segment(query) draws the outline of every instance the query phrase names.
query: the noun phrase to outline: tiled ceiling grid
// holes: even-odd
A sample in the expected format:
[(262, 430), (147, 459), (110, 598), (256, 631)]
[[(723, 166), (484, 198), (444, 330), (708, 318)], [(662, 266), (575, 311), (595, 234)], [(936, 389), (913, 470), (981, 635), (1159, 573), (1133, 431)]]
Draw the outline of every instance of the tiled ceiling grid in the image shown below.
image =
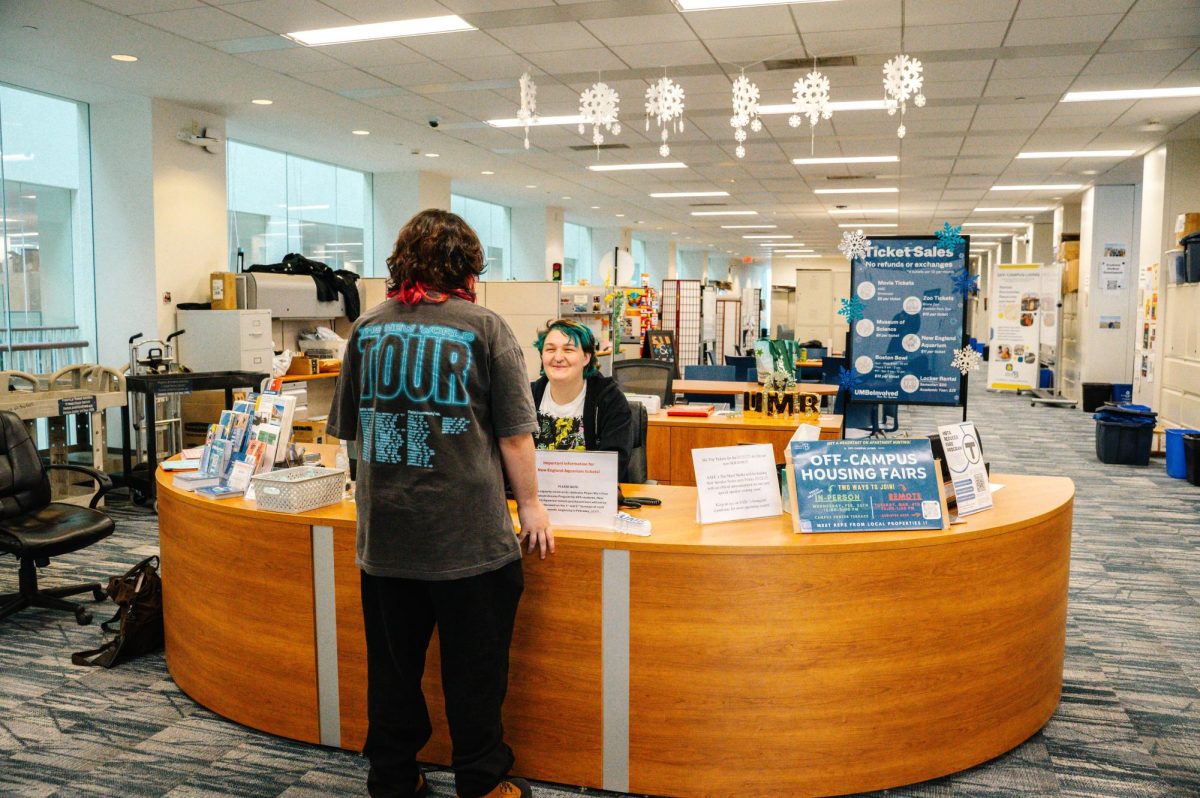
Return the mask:
[[(538, 0), (250, 0), (90, 0), (92, 4), (369, 107), (419, 127), (438, 116), (438, 135), (465, 143), (435, 165), (454, 174), (460, 190), (517, 204), (562, 204), (573, 219), (593, 225), (636, 225), (638, 231), (751, 253), (757, 248), (720, 224), (745, 221), (772, 224), (822, 254), (832, 254), (841, 222), (897, 222), (905, 232), (932, 231), (944, 221), (1019, 219), (1019, 214), (971, 214), (977, 206), (1054, 205), (1060, 194), (989, 192), (996, 183), (1089, 182), (1113, 167), (1113, 160), (1014, 160), (1020, 150), (1134, 149), (1140, 155), (1186, 124), (1196, 126), (1200, 99), (1059, 104), (1066, 90), (1200, 85), (1200, 0), (994, 0), (950, 3), (935, 0), (859, 0), (681, 13), (667, 0), (577, 2)], [(895, 136), (899, 118), (882, 111), (839, 111), (810, 136), (807, 122), (793, 130), (784, 115), (765, 116), (763, 132), (750, 135), (745, 160), (734, 158), (728, 87), (741, 68), (759, 85), (764, 105), (791, 102), (791, 83), (808, 68), (766, 71), (763, 59), (855, 56), (858, 65), (826, 67), (836, 101), (882, 99), (881, 66), (902, 47), (925, 63), (927, 106), (906, 113), (907, 138)], [(529, 67), (537, 79), (539, 114), (576, 114), (579, 92), (600, 76), (622, 95), (622, 134), (605, 138), (630, 149), (602, 152), (569, 149), (591, 141), (572, 126), (534, 127), (528, 152), (522, 147), (523, 130), (488, 127), (484, 119), (516, 116), (518, 75)], [(657, 130), (645, 131), (642, 94), (665, 69), (687, 92), (684, 132), (671, 136), (671, 158), (687, 162), (689, 170), (594, 174), (584, 169), (591, 163), (659, 161)], [(300, 48), (278, 35), (290, 31), (451, 13), (461, 14), (477, 31), (313, 48)], [(899, 154), (899, 163), (832, 167), (792, 166), (791, 158), (814, 156)], [(690, 217), (690, 203), (715, 203), (758, 211), (759, 218)], [(727, 190), (730, 198), (651, 200), (650, 191)], [(813, 189), (896, 185), (900, 194), (816, 195)], [(900, 207), (900, 216), (829, 215), (835, 205), (853, 209)], [(500, 158), (518, 168), (487, 178), (478, 174)], [(256, 113), (237, 106), (231, 118)]]

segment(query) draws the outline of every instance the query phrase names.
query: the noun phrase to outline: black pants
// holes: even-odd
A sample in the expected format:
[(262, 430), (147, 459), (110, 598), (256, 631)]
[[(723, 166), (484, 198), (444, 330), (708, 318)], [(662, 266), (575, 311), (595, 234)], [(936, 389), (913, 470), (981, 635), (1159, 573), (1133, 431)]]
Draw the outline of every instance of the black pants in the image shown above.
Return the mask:
[(435, 624), (439, 632), (442, 682), (448, 723), (453, 746), (452, 759), (457, 792), (463, 798), (478, 798), (494, 788), (514, 764), (513, 751), (504, 743), (501, 710), (508, 684), (508, 657), (517, 606), (523, 589), (522, 563), (519, 559), (495, 571), (457, 580), (429, 581), (371, 576), (362, 572), (361, 587), (368, 661), (368, 732), (364, 752), (371, 764), (367, 787), (373, 797), (411, 796), (418, 779), (416, 756), (432, 735), (430, 720), (421, 685), (427, 651)]

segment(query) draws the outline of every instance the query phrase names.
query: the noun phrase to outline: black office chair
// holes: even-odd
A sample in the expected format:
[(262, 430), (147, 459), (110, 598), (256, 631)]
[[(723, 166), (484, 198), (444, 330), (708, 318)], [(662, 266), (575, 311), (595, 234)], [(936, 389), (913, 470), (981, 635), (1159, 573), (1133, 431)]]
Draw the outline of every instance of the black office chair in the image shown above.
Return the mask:
[(91, 623), (92, 615), (86, 606), (63, 600), (67, 597), (91, 591), (97, 601), (106, 598), (99, 582), (44, 589), (38, 589), (36, 568), (49, 566), (49, 558), (81, 549), (107, 537), (114, 530), (114, 522), (106, 515), (94, 509), (102, 496), (112, 488), (112, 480), (105, 474), (90, 467), (72, 464), (47, 467), (83, 473), (96, 482), (99, 489), (88, 508), (52, 501), (49, 479), (24, 422), (12, 412), (0, 411), (0, 554), (11, 554), (19, 559), (19, 588), (17, 592), (0, 596), (0, 620), (30, 606), (71, 611), (80, 625)]
[(664, 407), (672, 403), (673, 399), (672, 389), (674, 370), (673, 364), (649, 359), (632, 359), (614, 362), (613, 367), (613, 376), (623, 392), (659, 396)]
[(629, 404), (633, 420), (633, 437), (625, 482), (642, 484), (646, 482), (648, 475), (647, 452), (648, 414), (644, 405), (640, 402), (630, 402)]
[(735, 370), (735, 381), (752, 382), (757, 380), (757, 370), (756, 359), (753, 355), (745, 356), (727, 356), (724, 358), (726, 366), (734, 366)]

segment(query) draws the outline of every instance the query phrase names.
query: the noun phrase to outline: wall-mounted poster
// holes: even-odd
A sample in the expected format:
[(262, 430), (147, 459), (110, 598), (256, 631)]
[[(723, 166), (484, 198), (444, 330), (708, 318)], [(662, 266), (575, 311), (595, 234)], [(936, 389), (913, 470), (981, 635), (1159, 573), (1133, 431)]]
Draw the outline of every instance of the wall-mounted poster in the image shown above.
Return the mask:
[(647, 330), (645, 340), (645, 356), (650, 359), (675, 365), (676, 361), (674, 334), (671, 330), (657, 329), (659, 330)]
[(962, 406), (962, 374), (952, 364), (955, 351), (964, 346), (965, 308), (964, 295), (957, 287), (966, 276), (966, 241), (953, 248), (941, 245), (936, 237), (873, 237), (866, 255), (852, 262), (852, 308), (862, 307), (861, 318), (851, 313), (849, 366), (858, 374), (851, 401)]

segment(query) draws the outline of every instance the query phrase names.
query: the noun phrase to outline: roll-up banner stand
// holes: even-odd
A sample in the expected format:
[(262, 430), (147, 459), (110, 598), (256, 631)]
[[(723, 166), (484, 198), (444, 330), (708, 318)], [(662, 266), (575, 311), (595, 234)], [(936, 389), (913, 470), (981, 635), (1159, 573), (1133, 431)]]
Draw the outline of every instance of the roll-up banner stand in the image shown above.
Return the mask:
[(851, 322), (846, 361), (858, 378), (847, 399), (853, 403), (962, 406), (966, 418), (966, 377), (951, 364), (957, 350), (967, 345), (965, 296), (955, 285), (969, 271), (966, 261), (969, 238), (953, 249), (941, 245), (935, 236), (871, 237), (867, 254), (851, 261), (852, 296), (862, 303), (863, 317)]
[[(991, 288), (989, 336), (988, 390), (1031, 391), (1037, 389), (1039, 382), (1039, 351), (1044, 297), (1043, 272), (1041, 264), (1000, 264), (996, 266)], [(1048, 312), (1056, 312), (1057, 308), (1051, 307)]]

